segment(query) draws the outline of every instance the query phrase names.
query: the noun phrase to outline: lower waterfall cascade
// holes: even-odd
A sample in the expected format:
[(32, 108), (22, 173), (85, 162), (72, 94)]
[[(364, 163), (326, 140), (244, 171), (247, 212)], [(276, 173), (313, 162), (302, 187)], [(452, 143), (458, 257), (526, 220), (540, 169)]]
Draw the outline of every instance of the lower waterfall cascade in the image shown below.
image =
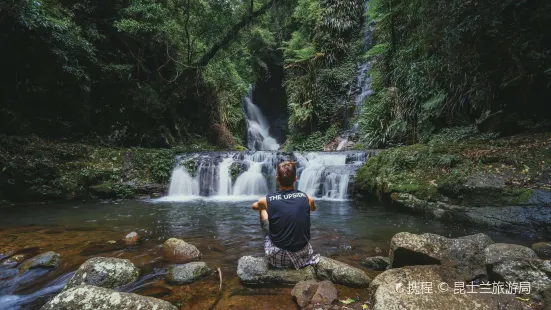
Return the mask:
[(257, 197), (265, 195), (276, 190), (277, 186), (275, 178), (277, 163), (286, 160), (294, 160), (297, 164), (297, 174), (298, 180), (295, 185), (297, 189), (317, 198), (345, 200), (348, 196), (348, 190), (349, 184), (353, 179), (357, 170), (374, 151), (318, 152), (290, 152), (268, 151), (246, 151), (242, 152), (217, 152), (184, 154), (177, 157), (177, 163), (172, 173), (168, 195), (168, 199), (184, 199), (206, 197)]

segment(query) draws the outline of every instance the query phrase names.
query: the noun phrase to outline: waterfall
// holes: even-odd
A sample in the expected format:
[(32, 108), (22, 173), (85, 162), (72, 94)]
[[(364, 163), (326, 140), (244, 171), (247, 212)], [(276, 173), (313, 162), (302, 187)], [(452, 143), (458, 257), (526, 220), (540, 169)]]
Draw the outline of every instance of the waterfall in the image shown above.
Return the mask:
[(229, 157), (224, 159), (220, 164), (219, 169), (219, 177), (218, 196), (229, 196), (232, 192), (232, 183), (231, 166), (233, 162), (233, 157)]
[(199, 185), (198, 181), (193, 178), (184, 167), (176, 167), (172, 173), (170, 185), (169, 190), (169, 196), (195, 196), (199, 195)]
[(323, 154), (315, 153), (309, 153), (303, 156), (299, 153), (294, 154), (302, 167), (298, 183), (298, 189), (314, 197), (318, 197), (336, 199), (345, 199), (347, 194), (348, 183), (350, 179), (350, 175), (353, 171), (347, 168), (346, 161), (347, 163), (348, 153), (340, 153)]
[[(358, 65), (356, 77), (355, 90), (356, 95), (354, 101), (355, 106), (354, 115), (356, 118), (361, 112), (362, 103), (369, 98), (369, 96), (373, 94), (372, 85), (372, 80), (369, 74), (372, 67), (373, 60), (370, 59), (365, 62)], [(364, 47), (365, 51), (367, 51), (371, 48), (372, 42), (372, 37), (373, 23), (367, 20), (368, 1), (366, 1), (364, 5), (364, 14), (365, 18), (363, 27)], [(359, 128), (359, 124), (356, 122), (350, 130), (353, 133), (357, 132)]]
[(262, 164), (257, 162), (253, 162), (248, 170), (237, 178), (234, 189), (233, 194), (237, 196), (243, 195), (246, 196), (268, 194), (268, 189), (267, 182), (262, 173)]
[(252, 101), (253, 95), (253, 90), (250, 86), (249, 94), (250, 95), (244, 98), (244, 105), (245, 115), (247, 122), (247, 145), (249, 149), (254, 151), (259, 150), (279, 150), (279, 145), (275, 139), (269, 135), (269, 124), (260, 110)]
[(253, 197), (260, 197), (276, 190), (275, 169), (278, 163), (285, 160), (295, 160), (297, 164), (297, 171), (298, 181), (296, 185), (297, 189), (317, 198), (334, 199), (347, 199), (349, 183), (353, 180), (356, 171), (374, 151), (359, 151), (294, 153), (271, 151), (244, 152), (217, 152), (184, 154), (177, 157), (178, 163), (172, 173), (169, 192), (165, 200), (181, 200), (214, 197), (218, 199), (248, 199)]

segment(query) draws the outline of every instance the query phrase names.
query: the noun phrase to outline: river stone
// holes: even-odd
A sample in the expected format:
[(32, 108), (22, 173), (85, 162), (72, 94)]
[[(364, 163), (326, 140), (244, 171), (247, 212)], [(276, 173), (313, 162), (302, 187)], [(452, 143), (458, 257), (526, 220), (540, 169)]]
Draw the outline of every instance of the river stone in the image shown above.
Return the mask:
[(292, 269), (285, 269), (273, 268), (269, 266), (265, 258), (254, 257), (250, 256), (243, 256), (238, 260), (237, 274), (243, 283), (248, 284), (295, 284), (304, 280), (315, 279), (315, 270), (311, 265), (298, 270)]
[(328, 280), (334, 283), (354, 287), (362, 287), (368, 285), (372, 280), (361, 270), (341, 262), (322, 256), (315, 268), (316, 275), (319, 280)]
[(119, 292), (109, 289), (88, 285), (81, 285), (64, 291), (56, 296), (41, 308), (43, 310), (56, 310), (60, 309), (69, 310), (98, 309), (121, 310), (131, 309), (152, 310), (177, 310), (177, 308), (168, 302), (158, 299), (142, 296), (136, 294)]
[(179, 265), (174, 265), (169, 267), (165, 278), (169, 283), (179, 285), (193, 282), (207, 275), (211, 270), (205, 262), (192, 262), (187, 264)]
[(193, 245), (186, 242), (180, 239), (174, 238), (170, 238), (163, 244), (164, 254), (165, 258), (170, 261), (176, 263), (186, 263), (198, 259), (201, 255), (200, 251)]
[(127, 234), (123, 240), (126, 245), (128, 246), (132, 246), (136, 244), (138, 240), (138, 235), (136, 232), (132, 232), (128, 234)]
[(544, 258), (547, 259), (551, 258), (551, 243), (549, 242), (539, 242), (531, 245), (531, 247), (540, 258)]
[(296, 284), (293, 289), (291, 293), (296, 299), (297, 303), (301, 308), (305, 308), (308, 304), (312, 304), (316, 306), (323, 305), (329, 305), (336, 301), (338, 297), (338, 292), (334, 285), (329, 281), (318, 282), (314, 280), (308, 280), (306, 281), (302, 281)]
[(21, 266), (19, 270), (20, 273), (24, 273), (30, 269), (41, 268), (55, 268), (58, 264), (60, 256), (59, 254), (52, 251), (47, 252), (37, 256), (24, 262)]
[(490, 274), (490, 281), (512, 282), (515, 283), (526, 282), (530, 283), (531, 294), (535, 293), (541, 296), (542, 293), (551, 289), (551, 260), (531, 259), (517, 259), (515, 260), (502, 261), (493, 265), (492, 271)]
[(397, 310), (410, 309), (439, 310), (443, 309), (452, 310), (474, 309), (481, 310), (514, 309), (529, 309), (517, 301), (514, 295), (498, 295), (477, 293), (473, 294), (454, 294), (455, 283), (464, 281), (467, 276), (456, 269), (449, 266), (431, 265), (412, 266), (387, 270), (374, 278), (370, 285), (372, 307), (369, 309), (378, 310)]
[(368, 268), (379, 271), (383, 271), (387, 269), (389, 267), (390, 263), (390, 259), (387, 257), (380, 256), (377, 256), (373, 257), (369, 257), (365, 259), (360, 264)]
[(139, 271), (130, 260), (124, 259), (99, 257), (95, 257), (88, 260), (81, 265), (70, 280), (68, 282), (64, 289), (65, 290), (81, 285), (92, 285), (107, 288), (115, 288), (135, 281), (138, 277)]
[(521, 245), (501, 243), (490, 244), (484, 251), (485, 255), (485, 265), (492, 265), (498, 262), (506, 260), (522, 259), (523, 258), (534, 259), (538, 258), (535, 252), (531, 249), (527, 247)]
[(405, 266), (422, 265), (441, 265), (453, 267), (457, 267), (460, 271), (468, 275), (470, 279), (482, 278), (486, 276), (486, 271), (484, 249), (494, 242), (486, 234), (477, 234), (451, 239), (434, 234), (428, 233), (418, 235), (405, 232), (402, 232), (395, 235), (391, 240), (389, 257), (392, 268), (397, 268)]

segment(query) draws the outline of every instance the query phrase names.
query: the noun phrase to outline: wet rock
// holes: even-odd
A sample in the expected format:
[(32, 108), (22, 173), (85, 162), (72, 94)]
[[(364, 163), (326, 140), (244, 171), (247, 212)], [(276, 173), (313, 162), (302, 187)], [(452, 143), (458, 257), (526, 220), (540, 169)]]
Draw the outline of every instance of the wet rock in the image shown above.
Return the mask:
[(141, 195), (142, 197), (146, 196), (150, 196), (144, 199), (149, 199), (149, 197), (157, 197), (164, 195), (167, 190), (167, 188), (165, 185), (152, 183), (148, 183), (144, 185), (136, 187), (136, 193)]
[(293, 289), (291, 293), (296, 299), (297, 303), (301, 308), (306, 308), (310, 303), (316, 307), (322, 305), (330, 305), (337, 300), (338, 296), (337, 290), (333, 284), (328, 281), (318, 282), (314, 280), (308, 280), (306, 281), (302, 281), (296, 284)]
[(172, 262), (177, 263), (186, 263), (198, 259), (201, 255), (200, 251), (193, 245), (186, 242), (180, 239), (174, 238), (169, 238), (163, 245), (164, 255), (166, 259)]
[(254, 257), (250, 256), (244, 256), (238, 260), (237, 274), (243, 283), (248, 284), (295, 284), (304, 280), (315, 279), (315, 271), (312, 266), (308, 266), (299, 270), (291, 269), (278, 269), (270, 267), (265, 258)]
[(132, 262), (126, 259), (96, 257), (88, 260), (82, 264), (73, 276), (68, 282), (64, 289), (65, 290), (81, 285), (92, 285), (107, 288), (115, 288), (135, 281), (138, 277), (139, 271)]
[(136, 232), (132, 232), (128, 234), (127, 234), (124, 239), (124, 243), (128, 246), (132, 246), (136, 244), (138, 241), (138, 235)]
[(523, 258), (534, 259), (538, 258), (535, 252), (531, 249), (527, 247), (519, 245), (502, 243), (496, 243), (490, 245), (484, 250), (485, 256), (485, 262), (487, 266), (506, 260), (522, 259)]
[(19, 269), (19, 273), (25, 273), (28, 269), (43, 268), (54, 268), (59, 264), (60, 255), (52, 251), (47, 252), (37, 256), (24, 262)]
[(383, 271), (387, 269), (389, 267), (390, 263), (390, 259), (387, 257), (380, 256), (377, 256), (373, 257), (369, 257), (365, 259), (361, 262), (362, 265), (368, 268), (379, 271)]
[(540, 258), (544, 258), (547, 259), (551, 258), (551, 243), (549, 242), (540, 242), (536, 243), (533, 243), (531, 247), (534, 251)]
[(193, 282), (209, 274), (211, 270), (205, 262), (192, 262), (187, 264), (179, 265), (174, 265), (169, 267), (165, 278), (169, 283), (179, 285)]
[(392, 268), (397, 268), (405, 266), (422, 265), (443, 265), (452, 267), (456, 267), (462, 272), (468, 275), (470, 279), (482, 278), (486, 276), (485, 256), (484, 249), (494, 242), (487, 235), (483, 234), (477, 234), (451, 239), (434, 234), (427, 233), (418, 235), (404, 232), (395, 235), (391, 240), (389, 257)]
[(531, 294), (535, 293), (541, 296), (542, 293), (551, 289), (551, 261), (538, 259), (518, 259), (514, 260), (508, 260), (499, 262), (494, 264), (492, 271), (489, 276), (491, 281), (511, 282), (515, 283), (528, 282), (531, 290)]
[(25, 260), (25, 255), (21, 254), (17, 254), (19, 255), (15, 255), (11, 256), (3, 261), (2, 264), (2, 265), (10, 267), (16, 266), (17, 265)]
[(341, 262), (322, 256), (315, 267), (316, 277), (320, 280), (328, 280), (334, 283), (354, 287), (360, 287), (368, 285), (372, 280), (361, 270)]
[(466, 276), (454, 268), (443, 266), (425, 265), (427, 266), (412, 266), (387, 270), (374, 278), (370, 285), (372, 306), (370, 309), (376, 310), (421, 309), (425, 310), (458, 309), (494, 310), (499, 309), (529, 309), (517, 301), (514, 295), (499, 295), (475, 293), (471, 294), (464, 294), (454, 293), (455, 282), (463, 282)]
[(56, 296), (40, 309), (44, 310), (65, 309), (65, 310), (98, 309), (123, 310), (128, 309), (137, 309), (150, 310), (154, 309), (159, 310), (177, 310), (176, 307), (165, 301), (149, 297), (140, 296), (136, 294), (119, 292), (105, 288), (87, 285), (81, 285), (64, 291)]

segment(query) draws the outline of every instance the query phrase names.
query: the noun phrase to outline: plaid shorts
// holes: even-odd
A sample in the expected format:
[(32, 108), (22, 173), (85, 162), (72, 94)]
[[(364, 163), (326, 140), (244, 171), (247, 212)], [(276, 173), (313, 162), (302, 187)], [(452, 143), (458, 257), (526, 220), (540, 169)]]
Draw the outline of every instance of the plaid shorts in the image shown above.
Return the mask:
[(293, 267), (297, 270), (309, 265), (314, 265), (318, 263), (320, 256), (319, 254), (314, 254), (311, 244), (309, 243), (302, 249), (296, 252), (293, 252), (281, 249), (274, 245), (269, 235), (269, 220), (263, 220), (261, 225), (264, 235), (264, 248), (267, 261), (272, 267), (283, 268)]

